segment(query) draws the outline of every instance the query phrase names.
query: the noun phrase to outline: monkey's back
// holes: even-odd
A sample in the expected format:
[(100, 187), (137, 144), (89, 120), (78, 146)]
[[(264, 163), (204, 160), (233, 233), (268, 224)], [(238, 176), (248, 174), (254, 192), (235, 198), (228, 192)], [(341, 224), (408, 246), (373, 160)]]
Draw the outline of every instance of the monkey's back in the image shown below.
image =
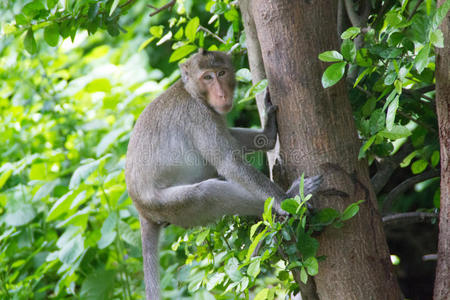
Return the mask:
[(182, 82), (178, 81), (149, 104), (141, 114), (136, 123), (129, 141), (125, 172), (128, 191), (132, 199), (136, 201), (147, 201), (156, 195), (158, 190), (170, 186), (195, 183), (218, 175), (213, 167), (204, 161), (202, 157), (192, 142), (191, 133), (199, 126), (198, 122), (209, 119), (198, 114), (210, 113), (204, 109), (199, 101), (191, 97), (185, 90)]

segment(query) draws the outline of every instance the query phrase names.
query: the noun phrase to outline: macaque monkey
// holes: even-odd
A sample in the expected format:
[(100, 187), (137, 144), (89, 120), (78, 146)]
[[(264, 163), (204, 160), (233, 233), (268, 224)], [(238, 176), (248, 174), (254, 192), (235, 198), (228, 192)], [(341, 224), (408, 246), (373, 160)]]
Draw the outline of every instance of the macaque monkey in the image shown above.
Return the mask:
[[(267, 121), (262, 130), (255, 130), (240, 128), (227, 128), (224, 117), (232, 108), (235, 83), (235, 74), (230, 56), (222, 52), (201, 50), (181, 65), (181, 79), (147, 106), (138, 119), (129, 142), (125, 172), (128, 191), (140, 215), (146, 294), (147, 300), (160, 300), (158, 268), (159, 262), (157, 249), (159, 233), (162, 226), (172, 224), (187, 227), (206, 224), (224, 215), (247, 215), (260, 216), (263, 212), (265, 200), (269, 197), (274, 197), (273, 210), (280, 215), (287, 214), (280, 208), (280, 202), (298, 193), (299, 181), (296, 181), (287, 193), (242, 158), (243, 151), (268, 150), (274, 147), (277, 133), (275, 114), (277, 108), (270, 104), (268, 91), (266, 94), (266, 105)], [(317, 176), (305, 180), (305, 194), (314, 191), (322, 180)], [(267, 142), (263, 144), (258, 144), (258, 138)]]

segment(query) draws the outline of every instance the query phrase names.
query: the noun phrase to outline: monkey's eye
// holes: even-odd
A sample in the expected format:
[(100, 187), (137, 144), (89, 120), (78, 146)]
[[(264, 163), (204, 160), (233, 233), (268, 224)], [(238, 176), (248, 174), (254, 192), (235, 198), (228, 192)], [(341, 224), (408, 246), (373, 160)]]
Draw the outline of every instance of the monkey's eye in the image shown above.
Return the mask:
[(210, 75), (206, 75), (202, 77), (204, 78), (202, 79), (207, 80), (212, 80), (212, 76)]
[(219, 72), (218, 75), (220, 77), (224, 76), (226, 72), (223, 70)]

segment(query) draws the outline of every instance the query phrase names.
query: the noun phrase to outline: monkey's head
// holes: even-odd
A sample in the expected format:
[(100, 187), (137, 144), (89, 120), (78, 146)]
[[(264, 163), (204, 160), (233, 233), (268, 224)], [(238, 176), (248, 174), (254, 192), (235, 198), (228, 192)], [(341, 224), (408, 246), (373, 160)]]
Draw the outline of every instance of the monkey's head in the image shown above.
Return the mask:
[(201, 99), (204, 101), (219, 114), (226, 114), (231, 110), (233, 103), (233, 97), (235, 85), (235, 74), (230, 55), (223, 52), (215, 51), (208, 51), (201, 49), (184, 63), (180, 65), (182, 76), (185, 88), (193, 97)]

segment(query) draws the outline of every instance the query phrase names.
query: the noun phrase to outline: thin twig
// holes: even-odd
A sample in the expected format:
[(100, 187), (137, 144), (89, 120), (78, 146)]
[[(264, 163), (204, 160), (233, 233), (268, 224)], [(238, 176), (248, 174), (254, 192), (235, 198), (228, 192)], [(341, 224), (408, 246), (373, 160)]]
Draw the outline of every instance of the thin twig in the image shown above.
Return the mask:
[(206, 28), (201, 25), (200, 24), (198, 28), (203, 31), (210, 35), (214, 38), (220, 42), (224, 44), (226, 44), (226, 41), (225, 41), (220, 37)]
[(438, 218), (438, 214), (436, 213), (424, 212), (407, 212), (405, 213), (401, 213), (388, 215), (382, 218), (383, 224), (384, 225), (388, 227), (391, 227), (399, 225), (404, 225), (429, 221)]
[(359, 27), (361, 26), (362, 22), (361, 16), (360, 16), (354, 11), (353, 6), (353, 0), (344, 0), (345, 7), (346, 9), (347, 15), (352, 25), (352, 26)]
[(418, 183), (432, 178), (437, 177), (441, 174), (439, 170), (432, 170), (427, 172), (426, 172), (407, 179), (402, 182), (391, 191), (386, 197), (383, 204), (383, 209), (382, 211), (386, 213), (386, 212), (390, 211), (392, 204), (392, 203), (396, 198), (407, 190), (412, 186)]
[(407, 19), (407, 21), (410, 21), (416, 12), (419, 6), (422, 4), (423, 0), (419, 0), (419, 2), (418, 0), (414, 8), (413, 9), (413, 10)]
[[(170, 9), (172, 7), (176, 4), (176, 0), (171, 0), (170, 2), (157, 9), (153, 12), (148, 15), (151, 17), (157, 14), (166, 9)], [(152, 6), (150, 6), (150, 7), (156, 9)]]
[(137, 0), (128, 0), (127, 2), (119, 6), (121, 9), (131, 4)]

